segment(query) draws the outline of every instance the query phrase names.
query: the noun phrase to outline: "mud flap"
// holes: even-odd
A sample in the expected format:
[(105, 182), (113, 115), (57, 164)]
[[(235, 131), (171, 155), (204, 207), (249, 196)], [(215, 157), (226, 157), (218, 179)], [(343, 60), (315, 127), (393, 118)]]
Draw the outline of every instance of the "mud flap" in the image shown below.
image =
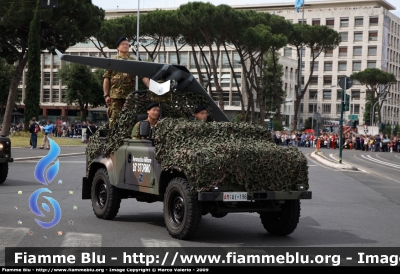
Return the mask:
[(91, 189), (92, 183), (86, 178), (88, 177), (83, 177), (82, 182), (82, 199), (91, 199)]

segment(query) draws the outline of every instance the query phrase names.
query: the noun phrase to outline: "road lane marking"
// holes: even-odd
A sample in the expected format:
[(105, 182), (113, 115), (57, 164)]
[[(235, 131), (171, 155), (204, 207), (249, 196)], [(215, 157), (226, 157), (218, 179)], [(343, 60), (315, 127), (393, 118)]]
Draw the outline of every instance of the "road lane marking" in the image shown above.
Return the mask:
[(21, 241), (28, 233), (30, 230), (29, 228), (19, 227), (12, 228), (4, 227), (0, 227), (0, 266), (4, 266), (5, 262), (5, 247), (16, 247)]
[(387, 161), (388, 163), (395, 164), (400, 164), (399, 162), (396, 162), (389, 160), (386, 159), (377, 154), (375, 156), (381, 160), (383, 161)]
[[(400, 181), (398, 181), (389, 177), (385, 176), (381, 174), (375, 170), (364, 169), (370, 173), (375, 174), (387, 179), (395, 182), (400, 184)], [(369, 162), (371, 162), (366, 159), (358, 158), (355, 154), (354, 156), (355, 158), (362, 161)], [(385, 167), (391, 169), (393, 168), (387, 167)], [(393, 170), (395, 170), (394, 168)]]
[(392, 167), (398, 169), (400, 169), (400, 165), (393, 164), (383, 161), (373, 158), (369, 155), (365, 156), (366, 155), (361, 155), (361, 157), (370, 161), (378, 164), (387, 166)]
[(141, 238), (142, 245), (145, 247), (181, 247), (181, 245), (180, 243), (176, 241), (166, 240), (162, 240), (150, 238)]
[(102, 245), (102, 234), (83, 233), (67, 232), (63, 241), (61, 244), (61, 247), (101, 247)]

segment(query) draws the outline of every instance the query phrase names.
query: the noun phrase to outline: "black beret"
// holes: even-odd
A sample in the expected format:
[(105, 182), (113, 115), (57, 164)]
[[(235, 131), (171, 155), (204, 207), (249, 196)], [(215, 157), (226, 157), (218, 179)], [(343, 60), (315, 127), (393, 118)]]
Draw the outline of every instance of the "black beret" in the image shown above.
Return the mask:
[(151, 103), (147, 106), (147, 110), (149, 110), (154, 107), (160, 107), (159, 103), (157, 102), (153, 102)]
[(117, 48), (121, 42), (125, 40), (129, 41), (127, 40), (129, 39), (125, 36), (121, 37), (120, 37), (117, 42), (116, 45)]
[(200, 111), (207, 110), (207, 108), (203, 105), (199, 106), (194, 110), (195, 115), (196, 114), (200, 112)]

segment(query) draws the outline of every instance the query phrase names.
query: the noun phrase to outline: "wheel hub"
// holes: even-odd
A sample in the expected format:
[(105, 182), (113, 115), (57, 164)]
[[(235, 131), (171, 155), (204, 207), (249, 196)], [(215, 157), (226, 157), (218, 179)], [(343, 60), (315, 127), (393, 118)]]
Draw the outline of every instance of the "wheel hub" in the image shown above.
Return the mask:
[(183, 220), (184, 216), (184, 211), (185, 211), (183, 198), (180, 196), (178, 195), (171, 199), (172, 200), (171, 207), (170, 216), (173, 223), (173, 224), (177, 226), (181, 224)]
[(106, 203), (107, 199), (107, 189), (105, 183), (103, 183), (99, 186), (98, 191), (98, 198), (97, 196), (98, 203), (100, 207), (104, 207)]

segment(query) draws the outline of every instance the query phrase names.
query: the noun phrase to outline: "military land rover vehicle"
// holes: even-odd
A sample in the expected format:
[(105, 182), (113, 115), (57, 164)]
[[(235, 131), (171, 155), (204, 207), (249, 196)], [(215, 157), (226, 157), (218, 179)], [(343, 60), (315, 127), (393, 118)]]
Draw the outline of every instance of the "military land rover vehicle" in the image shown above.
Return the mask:
[(0, 135), (0, 184), (4, 183), (7, 177), (8, 173), (8, 164), (9, 162), (13, 162), (13, 159), (11, 155), (11, 143), (10, 139), (4, 136)]
[[(281, 147), (273, 144), (271, 132), (264, 126), (246, 123), (231, 123), (204, 89), (184, 66), (157, 63), (64, 55), (56, 51), (62, 60), (144, 76), (164, 84), (150, 86), (150, 90), (134, 91), (129, 95), (121, 112), (114, 123), (103, 126), (91, 137), (86, 150), (86, 174), (83, 178), (82, 199), (91, 199), (94, 213), (100, 219), (113, 219), (118, 213), (122, 199), (134, 198), (142, 203), (162, 202), (166, 227), (171, 237), (179, 239), (191, 239), (199, 227), (202, 216), (209, 214), (218, 219), (232, 213), (249, 212), (259, 215), (263, 226), (270, 234), (284, 236), (291, 234), (297, 227), (300, 216), (300, 199), (311, 199), (312, 194), (309, 190), (307, 158), (295, 147)], [(161, 107), (161, 117), (152, 131), (148, 122), (144, 121), (147, 117), (146, 109), (147, 103), (158, 101)], [(191, 121), (192, 111), (199, 105), (207, 106), (210, 122)], [(139, 132), (141, 139), (131, 139), (132, 127), (140, 121)], [(165, 90), (165, 82), (169, 88)]]

